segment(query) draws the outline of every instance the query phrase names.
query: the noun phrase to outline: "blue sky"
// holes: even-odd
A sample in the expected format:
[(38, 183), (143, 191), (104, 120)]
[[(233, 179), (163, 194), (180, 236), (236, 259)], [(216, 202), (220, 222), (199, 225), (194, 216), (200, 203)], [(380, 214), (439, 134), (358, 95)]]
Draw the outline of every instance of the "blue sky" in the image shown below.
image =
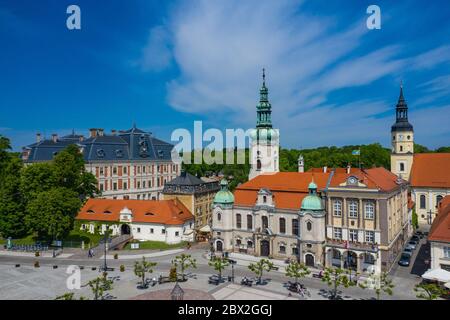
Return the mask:
[[(445, 1), (283, 1), (234, 1), (187, 1), (111, 0), (105, 1), (65, 0), (0, 0), (0, 134), (10, 137), (16, 150), (34, 141), (36, 131), (49, 136), (54, 132), (62, 134), (75, 130), (84, 133), (91, 127), (110, 129), (128, 129), (135, 121), (138, 127), (151, 131), (158, 137), (169, 140), (172, 131), (178, 128), (193, 130), (193, 120), (203, 120), (205, 128), (249, 128), (255, 126), (255, 108), (261, 83), (261, 68), (266, 68), (274, 126), (280, 129), (282, 146), (295, 148), (379, 142), (387, 146), (401, 79), (410, 111), (410, 121), (414, 125), (416, 142), (432, 147), (450, 144), (450, 11)], [(66, 28), (66, 7), (75, 3), (81, 7), (81, 30), (71, 31)], [(367, 30), (366, 25), (366, 9), (372, 3), (381, 7), (381, 30)]]

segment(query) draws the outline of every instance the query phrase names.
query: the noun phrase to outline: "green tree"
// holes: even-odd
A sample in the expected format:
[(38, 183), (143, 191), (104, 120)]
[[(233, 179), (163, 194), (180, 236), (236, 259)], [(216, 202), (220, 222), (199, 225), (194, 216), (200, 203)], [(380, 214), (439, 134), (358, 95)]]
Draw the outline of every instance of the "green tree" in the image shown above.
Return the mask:
[(91, 289), (94, 296), (94, 300), (103, 300), (106, 292), (112, 290), (113, 288), (113, 281), (108, 279), (107, 278), (107, 274), (106, 272), (101, 276), (96, 278), (88, 282), (88, 284), (87, 284)]
[(47, 191), (56, 186), (56, 183), (54, 173), (54, 168), (52, 163), (37, 163), (24, 167), (20, 175), (20, 185), (21, 191), (24, 197), (25, 201), (30, 201), (35, 198), (40, 192)]
[(92, 197), (99, 193), (99, 191), (96, 186), (97, 182), (95, 176), (90, 173), (86, 172), (83, 156), (76, 145), (69, 145), (68, 147), (56, 155), (53, 161), (55, 182), (58, 186), (67, 188), (78, 193), (82, 199), (88, 197)]
[(39, 193), (36, 198), (30, 201), (27, 206), (28, 215), (26, 217), (26, 221), (31, 230), (38, 233), (39, 238), (48, 239), (61, 239), (67, 235), (73, 228), (74, 218), (78, 212), (81, 206), (81, 202), (77, 193), (66, 188), (59, 187)]
[(8, 156), (0, 156), (2, 159), (0, 163), (1, 168), (0, 169), (1, 174), (0, 185), (0, 233), (4, 238), (9, 237), (16, 238), (24, 236), (28, 231), (25, 224), (23, 222), (25, 218), (25, 202), (20, 189), (20, 173), (22, 166), (22, 164), (19, 158)]
[[(74, 293), (70, 292), (68, 293), (64, 293), (63, 295), (59, 296), (56, 297), (55, 300), (76, 300)], [(85, 300), (87, 299), (83, 296), (80, 296), (79, 300)]]
[(261, 284), (262, 282), (263, 271), (269, 272), (274, 268), (274, 264), (272, 262), (267, 259), (262, 259), (255, 263), (252, 263), (248, 266), (249, 270), (253, 272), (258, 277), (258, 281), (257, 283)]
[(415, 208), (414, 208), (412, 212), (412, 224), (415, 229), (419, 228), (418, 227), (418, 216), (416, 211)]
[(341, 286), (347, 288), (351, 286), (355, 286), (357, 282), (350, 280), (349, 271), (339, 268), (332, 267), (334, 268), (325, 268), (323, 274), (322, 281), (328, 283), (326, 284), (332, 288), (331, 295), (331, 299), (337, 299), (338, 295), (337, 296), (338, 288)]
[(416, 293), (416, 297), (421, 299), (430, 300), (435, 300), (446, 293), (446, 290), (442, 288), (437, 284), (433, 283), (420, 283), (415, 286), (414, 290)]
[[(384, 272), (377, 276), (375, 276), (375, 291), (377, 300), (380, 300), (382, 294), (385, 293), (390, 296), (393, 294), (393, 289), (395, 286), (392, 280), (388, 277), (388, 273)], [(368, 285), (367, 281), (359, 283), (359, 287), (365, 289), (369, 286)]]
[(146, 274), (148, 273), (152, 273), (153, 271), (153, 266), (154, 268), (157, 264), (158, 263), (148, 261), (147, 262), (144, 256), (143, 256), (141, 261), (135, 261), (134, 268), (134, 272), (137, 277), (141, 278), (141, 285), (142, 289), (147, 287), (146, 278)]
[(208, 262), (209, 266), (213, 267), (218, 273), (219, 280), (223, 279), (222, 278), (222, 272), (228, 265), (229, 267), (229, 263), (228, 259), (220, 257), (214, 257), (213, 259)]
[(177, 268), (180, 267), (182, 279), (184, 282), (186, 279), (185, 271), (189, 268), (196, 268), (196, 259), (192, 258), (192, 256), (187, 254), (182, 253), (182, 254), (178, 256), (177, 255), (173, 261), (172, 259), (172, 263), (176, 269)]
[(287, 267), (286, 268), (286, 276), (292, 278), (294, 278), (296, 284), (298, 283), (298, 279), (302, 278), (306, 276), (310, 273), (309, 269), (303, 264), (296, 261), (291, 261)]

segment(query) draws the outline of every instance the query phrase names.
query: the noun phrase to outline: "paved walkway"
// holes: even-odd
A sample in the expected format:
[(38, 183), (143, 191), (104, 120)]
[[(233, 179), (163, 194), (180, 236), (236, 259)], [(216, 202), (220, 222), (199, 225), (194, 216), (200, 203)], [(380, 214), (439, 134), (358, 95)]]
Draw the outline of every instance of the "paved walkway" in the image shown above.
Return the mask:
[[(142, 257), (149, 258), (165, 256), (176, 254), (186, 251), (183, 249), (174, 249), (172, 250), (156, 251), (154, 252), (138, 254), (123, 254), (119, 252), (117, 252), (118, 256), (118, 260), (135, 260), (142, 259)], [(114, 259), (114, 255), (109, 254), (111, 255), (106, 255), (107, 260), (108, 259)], [(103, 254), (100, 258), (100, 259), (104, 259), (104, 255)]]
[[(21, 257), (35, 257), (35, 253), (33, 252), (24, 252), (10, 251), (0, 250), (0, 255), (4, 256)], [(50, 252), (40, 252), (40, 257), (48, 258), (52, 258), (54, 253)], [(69, 253), (63, 253), (59, 255), (55, 258), (68, 258), (73, 256), (73, 254)]]
[(248, 287), (235, 284), (230, 284), (226, 286), (213, 293), (213, 297), (217, 300), (300, 300), (286, 294), (276, 293), (272, 291), (253, 288)]

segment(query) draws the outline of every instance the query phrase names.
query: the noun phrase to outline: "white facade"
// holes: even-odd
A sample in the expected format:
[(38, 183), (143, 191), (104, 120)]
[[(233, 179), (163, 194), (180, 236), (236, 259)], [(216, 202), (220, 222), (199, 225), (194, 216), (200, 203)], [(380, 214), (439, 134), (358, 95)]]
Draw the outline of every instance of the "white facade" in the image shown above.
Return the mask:
[(249, 180), (261, 174), (267, 174), (279, 172), (279, 129), (254, 129), (251, 135), (251, 142), (250, 151), (251, 167), (249, 175)]
[(450, 195), (450, 189), (439, 188), (415, 187), (411, 187), (411, 194), (412, 198), (415, 203), (415, 207), (416, 213), (418, 217), (419, 226), (428, 230), (438, 211), (438, 198), (443, 199), (446, 195)]
[(431, 254), (431, 263), (430, 268), (433, 269), (438, 269), (438, 268), (450, 271), (450, 242), (442, 242), (432, 241), (430, 242)]

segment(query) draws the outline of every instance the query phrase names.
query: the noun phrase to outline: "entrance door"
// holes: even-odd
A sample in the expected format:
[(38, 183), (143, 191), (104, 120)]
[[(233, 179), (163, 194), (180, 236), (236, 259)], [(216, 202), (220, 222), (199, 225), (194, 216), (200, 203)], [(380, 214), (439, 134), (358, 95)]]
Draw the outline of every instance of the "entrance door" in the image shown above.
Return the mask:
[(129, 235), (130, 233), (130, 226), (127, 224), (122, 224), (121, 229), (121, 234), (124, 235)]
[(270, 244), (268, 240), (262, 240), (261, 243), (261, 251), (260, 255), (266, 257), (270, 255)]
[(311, 254), (306, 254), (305, 257), (305, 262), (306, 266), (314, 267), (314, 256)]
[(216, 242), (216, 251), (221, 252), (223, 251), (223, 242), (219, 240)]

